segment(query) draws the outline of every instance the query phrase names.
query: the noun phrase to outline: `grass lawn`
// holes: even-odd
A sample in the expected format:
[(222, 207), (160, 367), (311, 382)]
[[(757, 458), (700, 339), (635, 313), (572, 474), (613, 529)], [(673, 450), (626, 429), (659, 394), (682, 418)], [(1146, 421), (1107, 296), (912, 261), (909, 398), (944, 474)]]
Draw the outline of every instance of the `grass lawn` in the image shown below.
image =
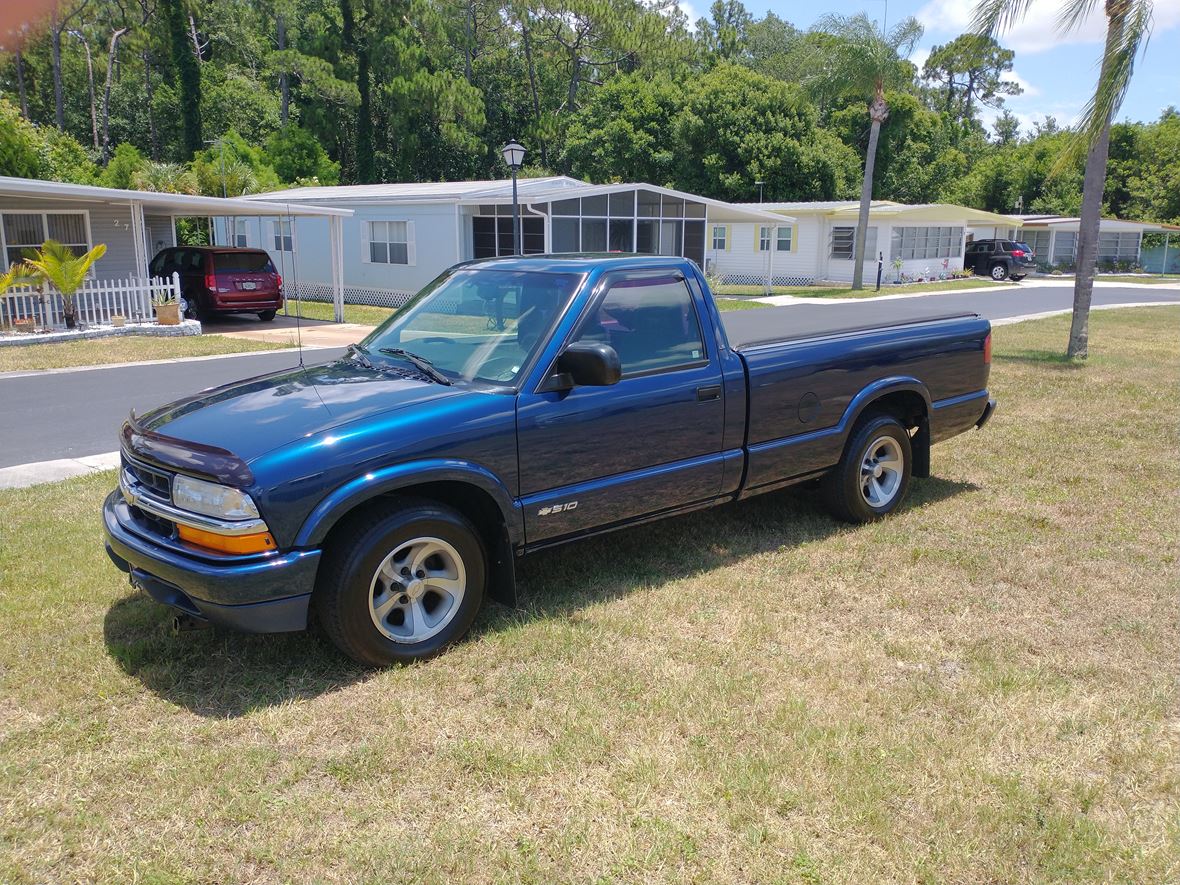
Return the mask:
[[(345, 322), (375, 326), (381, 323), (396, 311), (396, 309), (376, 306), (346, 304), (344, 308)], [(297, 308), (301, 311), (300, 316), (311, 319), (334, 321), (334, 305), (329, 302), (304, 301), (298, 304), (288, 301), (285, 306), (290, 316), (295, 316)]]
[(521, 610), (486, 609), (471, 638), (432, 663), (375, 673), (356, 670), (315, 635), (247, 636), (213, 630), (168, 637), (166, 611), (132, 592), (101, 551), (97, 512), (113, 473), (0, 494), (0, 882), (350, 882), (1165, 883), (1180, 878), (1180, 730), (1176, 723), (1180, 511), (1176, 494), (1180, 307), (1095, 312), (1087, 365), (1064, 362), (1068, 316), (996, 328), (992, 381), (1001, 405), (989, 427), (936, 447), (933, 479), (916, 482), (903, 513), (867, 528), (838, 525), (816, 511), (809, 491), (781, 493), (584, 542), (525, 562)]
[[(989, 279), (975, 277), (965, 279), (896, 285), (883, 283), (880, 293), (874, 289), (875, 283), (866, 282), (866, 288), (855, 293), (850, 287), (828, 286), (773, 286), (771, 295), (789, 295), (797, 297), (822, 298), (865, 298), (896, 294), (909, 294), (923, 292), (962, 289), (981, 289), (1012, 285), (1007, 283), (995, 283)], [(731, 296), (762, 297), (765, 293), (764, 286), (720, 285), (715, 290), (719, 297)]]
[(173, 338), (138, 336), (92, 339), (63, 343), (0, 348), (0, 372), (23, 371), (212, 355), (274, 349), (289, 346), (285, 344), (252, 341), (210, 334), (198, 336)]
[(1138, 283), (1154, 285), (1180, 285), (1180, 275), (1154, 275), (1150, 276), (1142, 275), (1121, 275), (1099, 274), (1095, 280), (1099, 282), (1126, 283)]

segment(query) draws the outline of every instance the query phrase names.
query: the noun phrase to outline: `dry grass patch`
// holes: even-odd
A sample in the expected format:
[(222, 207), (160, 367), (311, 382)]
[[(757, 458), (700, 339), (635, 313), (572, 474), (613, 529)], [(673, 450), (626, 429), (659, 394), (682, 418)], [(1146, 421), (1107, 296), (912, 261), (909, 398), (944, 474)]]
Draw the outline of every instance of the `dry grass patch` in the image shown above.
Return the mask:
[(111, 475), (0, 494), (0, 610), (7, 636), (0, 653), (0, 881), (291, 882), (1171, 882), (1180, 877), (1176, 625), (1178, 514), (1175, 473), (1180, 308), (1096, 312), (1090, 362), (1082, 368), (1060, 362), (1068, 317), (997, 328), (993, 385), (1001, 406), (989, 428), (937, 447), (934, 479), (919, 482), (900, 516), (865, 528), (838, 526), (816, 511), (809, 493), (780, 494), (582, 543), (526, 563), (521, 610), (487, 609), (470, 640), (430, 664), (373, 673), (355, 670), (314, 635), (252, 637), (214, 631), (167, 637), (164, 611), (130, 592), (101, 554), (96, 512)]

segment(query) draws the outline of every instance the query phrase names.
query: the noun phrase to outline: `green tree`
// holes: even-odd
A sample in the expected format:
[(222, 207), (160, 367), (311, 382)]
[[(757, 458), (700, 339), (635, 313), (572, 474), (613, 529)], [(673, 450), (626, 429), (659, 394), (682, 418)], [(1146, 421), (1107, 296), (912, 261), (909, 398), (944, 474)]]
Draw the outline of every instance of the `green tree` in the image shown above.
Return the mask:
[(962, 124), (976, 119), (976, 103), (996, 110), (1003, 106), (1005, 96), (1020, 95), (1023, 90), (1016, 82), (1003, 77), (1013, 69), (1014, 51), (1004, 48), (992, 37), (969, 33), (961, 35), (948, 44), (935, 46), (926, 60), (922, 72), (922, 79), (936, 85), (937, 100), (935, 108), (955, 116)]
[(236, 131), (230, 130), (206, 149), (199, 152), (193, 159), (191, 167), (199, 185), (200, 192), (208, 195), (233, 197), (279, 189), (282, 183), (263, 150), (250, 144)]
[(674, 184), (677, 174), (677, 146), (674, 140), (674, 122), (684, 106), (684, 91), (668, 77), (649, 78), (641, 74), (625, 74), (611, 79), (594, 93), (593, 97), (574, 115), (566, 134), (566, 158), (574, 176), (594, 181), (637, 181), (665, 185)]
[(697, 24), (697, 35), (706, 58), (712, 63), (737, 60), (744, 51), (747, 40), (747, 32), (754, 19), (740, 0), (714, 0), (710, 8), (709, 18), (701, 18)]
[(4, 97), (0, 95), (0, 175), (13, 177), (34, 178), (40, 177), (42, 166), (38, 148), (41, 140), (35, 127), (23, 118), (18, 108), (12, 104)]
[(1018, 140), (1020, 133), (1020, 126), (1019, 121), (1014, 114), (1005, 109), (996, 119), (993, 123), (993, 129), (996, 143), (1002, 146), (1006, 146), (1014, 143)]
[(184, 0), (160, 0), (160, 6), (168, 31), (170, 55), (177, 72), (176, 89), (178, 94), (183, 130), (183, 157), (188, 160), (201, 149), (203, 144), (203, 133), (201, 117), (201, 73), (192, 43), (186, 30), (187, 20)]
[(887, 89), (912, 82), (912, 66), (905, 62), (922, 33), (922, 27), (914, 18), (907, 18), (885, 33), (867, 15), (860, 14), (850, 17), (827, 15), (815, 27), (834, 37), (816, 76), (841, 92), (868, 99), (870, 131), (866, 152), (855, 246), (852, 289), (863, 289), (864, 246), (872, 197), (874, 166), (881, 125), (887, 119), (889, 111), (885, 96)]
[(185, 165), (174, 163), (148, 161), (131, 175), (132, 186), (137, 190), (166, 193), (193, 194), (199, 193), (199, 182), (196, 175)]
[[(1071, 151), (1061, 157), (1056, 168), (1060, 168), (1069, 162), (1069, 153), (1085, 153), (1086, 159), (1078, 240), (1073, 312), (1067, 353), (1069, 357), (1085, 358), (1088, 354), (1088, 326), (1112, 122), (1129, 86), (1135, 61), (1150, 32), (1154, 3), (1150, 0), (1103, 0), (1106, 23), (1105, 43), (1097, 85), (1079, 123)], [(1033, 0), (979, 0), (975, 9), (975, 31), (991, 36), (1024, 18)], [(1059, 32), (1066, 33), (1082, 27), (1097, 0), (1066, 0), (1058, 16)]]
[(1129, 217), (1180, 224), (1180, 116), (1172, 109), (1168, 109), (1155, 124), (1143, 127), (1137, 139), (1136, 158), (1130, 169), (1128, 188), (1130, 194)]
[(678, 170), (675, 180), (678, 188), (729, 201), (758, 199), (757, 180), (765, 181), (765, 200), (799, 200), (844, 198), (853, 192), (857, 164), (855, 153), (830, 133), (817, 128), (817, 114), (799, 88), (731, 64), (723, 64), (690, 82), (683, 111), (677, 116), (674, 133)]
[(339, 164), (332, 161), (318, 141), (311, 133), (293, 124), (289, 124), (267, 138), (264, 153), (265, 157), (273, 167), (281, 180), (289, 183), (304, 179), (315, 179), (322, 185), (333, 185), (339, 182)]
[(134, 187), (134, 177), (145, 167), (148, 162), (139, 149), (130, 143), (125, 142), (117, 146), (110, 161), (101, 174), (100, 182), (103, 186), (122, 189), (130, 189)]

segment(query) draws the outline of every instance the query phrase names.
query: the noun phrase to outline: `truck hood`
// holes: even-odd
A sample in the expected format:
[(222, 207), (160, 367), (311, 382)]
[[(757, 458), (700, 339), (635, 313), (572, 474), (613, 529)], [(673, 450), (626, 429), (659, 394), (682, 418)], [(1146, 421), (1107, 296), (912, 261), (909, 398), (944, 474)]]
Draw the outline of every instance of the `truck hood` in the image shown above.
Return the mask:
[(464, 390), (365, 367), (345, 358), (328, 364), (277, 372), (217, 387), (158, 408), (136, 419), (138, 428), (178, 440), (226, 450), (248, 462), (295, 439), (309, 437), (361, 418), (459, 395)]

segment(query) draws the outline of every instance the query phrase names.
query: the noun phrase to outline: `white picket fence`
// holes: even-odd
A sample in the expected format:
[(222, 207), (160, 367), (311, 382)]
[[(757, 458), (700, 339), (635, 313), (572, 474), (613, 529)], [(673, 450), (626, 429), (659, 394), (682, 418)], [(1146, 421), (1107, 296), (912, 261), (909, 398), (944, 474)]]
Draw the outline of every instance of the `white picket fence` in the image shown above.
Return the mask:
[[(155, 277), (147, 279), (86, 280), (74, 297), (76, 322), (80, 325), (92, 326), (109, 324), (113, 315), (122, 315), (129, 323), (154, 321), (153, 299), (163, 299), (171, 296), (179, 299), (181, 294), (179, 276), (175, 273), (168, 277)], [(60, 327), (65, 325), (62, 297), (47, 286), (43, 294), (30, 287), (18, 287), (10, 290), (3, 298), (3, 319), (9, 324), (17, 318), (34, 318), (39, 327)]]

